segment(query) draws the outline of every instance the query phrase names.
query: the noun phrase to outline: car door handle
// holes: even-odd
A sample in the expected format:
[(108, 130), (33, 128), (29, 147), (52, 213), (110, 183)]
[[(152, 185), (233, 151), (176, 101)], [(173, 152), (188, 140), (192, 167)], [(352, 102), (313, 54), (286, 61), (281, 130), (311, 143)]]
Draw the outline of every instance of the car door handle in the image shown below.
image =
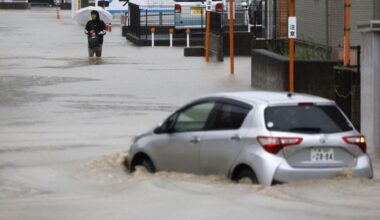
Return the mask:
[(190, 143), (196, 144), (200, 142), (201, 141), (200, 137), (192, 137), (194, 138), (190, 139)]
[(233, 136), (230, 138), (232, 141), (240, 141), (242, 139), (240, 135), (237, 134)]

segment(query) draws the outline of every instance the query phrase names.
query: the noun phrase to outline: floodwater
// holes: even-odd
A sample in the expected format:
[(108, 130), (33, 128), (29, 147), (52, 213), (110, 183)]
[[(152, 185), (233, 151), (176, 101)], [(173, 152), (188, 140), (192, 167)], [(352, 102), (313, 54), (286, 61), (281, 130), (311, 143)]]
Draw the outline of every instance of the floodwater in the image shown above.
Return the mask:
[[(69, 18), (70, 12), (63, 10), (61, 20), (56, 20), (55, 9), (43, 8), (22, 11), (0, 10), (0, 193), (0, 219), (176, 219), (380, 219), (380, 181), (377, 176), (372, 180), (352, 178), (349, 172), (332, 180), (313, 180), (269, 187), (234, 184), (222, 176), (199, 176), (188, 174), (161, 172), (153, 175), (140, 170), (133, 174), (126, 173), (123, 165), (131, 139), (134, 135), (154, 126), (172, 111), (192, 99), (211, 92), (250, 90), (250, 58), (238, 57), (236, 61), (236, 73), (234, 77), (229, 76), (228, 58), (224, 63), (213, 62), (206, 64), (202, 58), (183, 58), (183, 48), (155, 47), (137, 48), (121, 37), (120, 27), (115, 25), (105, 38), (103, 58), (99, 61), (88, 59), (84, 29)], [(372, 154), (375, 176), (380, 169), (380, 155)]]

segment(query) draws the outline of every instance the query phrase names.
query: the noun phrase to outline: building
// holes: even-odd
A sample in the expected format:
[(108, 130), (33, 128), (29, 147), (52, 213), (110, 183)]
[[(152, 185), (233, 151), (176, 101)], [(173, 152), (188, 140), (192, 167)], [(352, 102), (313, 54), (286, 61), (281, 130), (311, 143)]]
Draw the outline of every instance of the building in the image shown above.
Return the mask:
[[(295, 0), (298, 32), (298, 40), (308, 43), (317, 44), (322, 47), (331, 49), (343, 47), (344, 23), (344, 0)], [(380, 19), (380, 0), (351, 0), (351, 32), (350, 36), (351, 40), (351, 46), (356, 46), (360, 45), (360, 34), (358, 31), (357, 26), (362, 23), (368, 23), (369, 20), (373, 20)]]

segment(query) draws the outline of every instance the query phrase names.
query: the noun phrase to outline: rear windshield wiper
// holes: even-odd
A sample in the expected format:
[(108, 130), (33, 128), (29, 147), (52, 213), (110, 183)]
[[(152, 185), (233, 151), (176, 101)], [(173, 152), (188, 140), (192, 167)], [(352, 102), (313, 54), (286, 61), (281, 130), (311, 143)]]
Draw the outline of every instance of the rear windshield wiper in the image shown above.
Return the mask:
[(316, 133), (320, 133), (322, 129), (318, 127), (294, 127), (296, 128), (291, 128), (290, 131), (294, 131), (307, 132)]

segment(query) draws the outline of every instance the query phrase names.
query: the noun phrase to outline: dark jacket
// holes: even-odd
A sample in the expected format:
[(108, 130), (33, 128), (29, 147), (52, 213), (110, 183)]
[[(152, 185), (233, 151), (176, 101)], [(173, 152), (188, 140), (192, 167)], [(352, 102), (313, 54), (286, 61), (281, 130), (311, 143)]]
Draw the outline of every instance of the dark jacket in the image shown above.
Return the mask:
[(106, 33), (105, 29), (106, 27), (104, 22), (99, 18), (99, 15), (96, 11), (97, 15), (97, 19), (95, 20), (91, 20), (87, 22), (85, 29), (85, 33), (89, 36), (91, 36), (90, 31), (93, 30), (94, 30), (96, 35), (99, 36), (100, 43), (103, 44), (103, 37)]

